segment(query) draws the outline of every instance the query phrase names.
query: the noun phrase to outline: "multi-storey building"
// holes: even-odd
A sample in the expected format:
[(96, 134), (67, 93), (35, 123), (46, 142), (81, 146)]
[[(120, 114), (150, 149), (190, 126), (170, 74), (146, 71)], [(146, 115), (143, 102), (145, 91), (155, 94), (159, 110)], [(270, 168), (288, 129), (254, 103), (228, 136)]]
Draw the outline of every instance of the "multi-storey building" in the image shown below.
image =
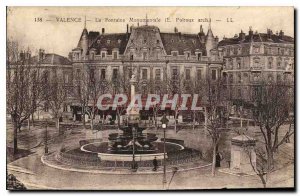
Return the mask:
[[(202, 26), (200, 26), (200, 32), (196, 34), (186, 34), (179, 32), (175, 26), (173, 33), (162, 33), (157, 26), (148, 26), (147, 24), (143, 26), (127, 26), (126, 33), (106, 33), (103, 27), (101, 33), (90, 31), (84, 28), (79, 40), (77, 47), (73, 49), (69, 56), (72, 58), (73, 65), (74, 85), (79, 78), (80, 73), (88, 70), (91, 73), (92, 77), (109, 80), (113, 80), (119, 77), (124, 77), (127, 82), (133, 73), (136, 76), (138, 81), (138, 91), (148, 93), (154, 93), (159, 89), (159, 85), (170, 78), (174, 79), (182, 77), (187, 81), (194, 79), (200, 80), (209, 77), (217, 80), (220, 76), (220, 71), (222, 66), (222, 62), (218, 56), (214, 56), (215, 52), (211, 52), (213, 48), (217, 47), (218, 42), (218, 38), (214, 36), (210, 27), (205, 35)], [(75, 116), (78, 112), (80, 113), (79, 102), (75, 100), (73, 106)]]
[(226, 82), (227, 89), (230, 99), (240, 102), (242, 100), (247, 102), (251, 101), (251, 97), (254, 92), (252, 87), (263, 82), (288, 82), (293, 83), (294, 73), (294, 40), (292, 37), (285, 35), (283, 31), (275, 34), (268, 28), (266, 33), (262, 33), (254, 32), (250, 27), (248, 35), (242, 31), (231, 38), (225, 38), (218, 43), (218, 52), (221, 58), (223, 58), (224, 63), (223, 72), (224, 79)]

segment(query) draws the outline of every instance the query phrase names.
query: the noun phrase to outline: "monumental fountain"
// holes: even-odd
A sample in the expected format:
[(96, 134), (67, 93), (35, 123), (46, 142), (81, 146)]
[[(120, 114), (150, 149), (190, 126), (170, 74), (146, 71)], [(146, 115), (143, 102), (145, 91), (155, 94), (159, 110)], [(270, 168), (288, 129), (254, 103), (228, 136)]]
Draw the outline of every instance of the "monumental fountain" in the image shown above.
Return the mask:
[[(128, 108), (126, 114), (127, 118), (127, 122), (126, 126), (121, 126), (119, 129), (123, 132), (119, 133), (111, 133), (108, 138), (108, 142), (102, 142), (95, 145), (95, 143), (87, 144), (82, 146), (81, 150), (85, 152), (98, 153), (99, 159), (107, 161), (133, 161), (137, 160), (142, 161), (147, 161), (152, 160), (156, 157), (157, 161), (163, 159), (163, 149), (162, 142), (158, 141), (158, 137), (153, 133), (142, 133), (146, 128), (139, 125), (140, 118), (139, 107), (134, 103), (130, 103), (134, 105)], [(135, 99), (135, 90), (137, 82), (134, 74), (130, 80), (131, 90), (131, 101)], [(167, 142), (167, 148), (169, 152), (173, 150), (181, 150), (185, 148), (181, 145), (175, 143)]]
[[(72, 165), (77, 168), (80, 167), (90, 166), (99, 168), (108, 167), (130, 167), (136, 169), (136, 164), (140, 167), (153, 167), (152, 162), (155, 157), (159, 165), (162, 165), (165, 153), (167, 161), (169, 165), (183, 163), (196, 159), (201, 158), (201, 154), (196, 150), (184, 147), (182, 143), (180, 143), (165, 141), (165, 149), (164, 146), (164, 142), (154, 133), (144, 127), (140, 126), (140, 116), (139, 107), (133, 103), (133, 107), (128, 107), (126, 112), (127, 120), (127, 124), (120, 127), (118, 133), (110, 133), (107, 141), (102, 138), (98, 139), (90, 139), (80, 140), (80, 147), (70, 147), (61, 149), (54, 158), (59, 162), (59, 165), (63, 164)], [(131, 100), (134, 100), (137, 81), (134, 75), (133, 75), (130, 81), (131, 89)], [(105, 132), (111, 132), (111, 130), (105, 130)], [(46, 156), (43, 161), (46, 162), (47, 158)]]

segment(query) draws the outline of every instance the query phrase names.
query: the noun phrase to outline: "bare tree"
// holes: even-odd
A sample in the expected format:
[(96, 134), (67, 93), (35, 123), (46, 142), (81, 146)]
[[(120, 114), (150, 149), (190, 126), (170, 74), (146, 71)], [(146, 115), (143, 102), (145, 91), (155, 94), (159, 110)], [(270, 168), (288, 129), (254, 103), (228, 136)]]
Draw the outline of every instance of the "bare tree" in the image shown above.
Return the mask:
[(90, 89), (89, 95), (89, 99), (91, 103), (91, 107), (87, 107), (86, 111), (89, 116), (91, 120), (90, 122), (92, 131), (94, 128), (94, 120), (96, 115), (98, 111), (97, 103), (99, 96), (107, 92), (109, 87), (109, 84), (107, 80), (100, 78), (93, 78), (90, 84), (90, 86), (89, 91)]
[[(6, 96), (7, 106), (7, 112), (10, 114), (14, 132), (14, 154), (18, 153), (18, 147), (17, 143), (18, 135), (18, 129), (20, 130), (22, 123), (28, 119), (29, 119), (37, 107), (36, 100), (39, 98), (37, 97), (39, 90), (39, 79), (36, 75), (37, 68), (33, 65), (30, 64), (30, 57), (28, 52), (22, 54), (19, 60), (14, 57), (7, 57), (7, 77), (6, 82), (7, 92)], [(13, 41), (8, 40), (7, 50), (11, 52), (7, 55), (14, 54), (14, 55), (19, 52), (18, 43)]]
[(206, 128), (210, 137), (211, 137), (212, 141), (213, 152), (212, 153), (213, 157), (212, 164), (212, 173), (213, 177), (215, 175), (216, 161), (217, 150), (219, 142), (220, 142), (221, 136), (224, 130), (223, 128), (224, 126), (224, 111), (223, 109), (226, 102), (226, 99), (224, 95), (222, 80), (218, 79), (213, 80), (209, 77), (207, 77), (205, 85), (207, 94), (206, 92), (207, 100), (203, 103), (205, 104), (207, 109), (206, 116), (208, 122), (207, 123)]
[(90, 77), (90, 69), (89, 67), (85, 68), (85, 67), (81, 69), (77, 69), (80, 71), (76, 73), (76, 78), (74, 88), (73, 94), (74, 92), (74, 97), (76, 98), (80, 105), (81, 109), (82, 122), (84, 127), (86, 126), (85, 120), (85, 116), (89, 101), (90, 97), (91, 78)]
[(285, 131), (279, 128), (288, 121), (289, 117), (289, 112), (293, 110), (291, 102), (292, 98), (291, 94), (293, 90), (292, 86), (282, 82), (270, 82), (268, 83), (262, 83), (255, 87), (254, 86), (253, 99), (254, 104), (253, 109), (253, 118), (256, 124), (259, 126), (262, 137), (263, 142), (265, 146), (267, 157), (267, 173), (270, 173), (273, 168), (274, 164), (274, 152), (276, 152), (279, 146), (283, 144), (290, 136), (294, 134), (293, 129), (289, 129), (284, 132), (286, 133), (280, 134), (280, 131)]
[(176, 133), (178, 132), (177, 127), (178, 122), (178, 117), (180, 110), (181, 100), (181, 96), (184, 92), (184, 74), (174, 74), (171, 76), (167, 76), (166, 78), (166, 82), (167, 90), (168, 94), (172, 96), (176, 94), (178, 94), (179, 99), (178, 100), (175, 106), (174, 113), (174, 129)]
[(62, 114), (62, 109), (64, 105), (67, 98), (67, 90), (65, 87), (64, 82), (61, 77), (58, 77), (56, 71), (51, 81), (50, 82), (50, 88), (47, 90), (49, 94), (48, 95), (48, 102), (51, 113), (52, 113), (55, 120), (56, 126), (59, 132), (60, 130), (60, 125), (59, 127), (60, 122), (60, 118)]
[[(113, 91), (114, 96), (116, 94), (118, 94), (123, 93), (129, 95), (130, 93), (130, 84), (129, 82), (130, 78), (126, 78), (125, 74), (123, 72), (123, 74), (119, 72), (118, 71), (117, 75), (113, 76), (110, 83), (111, 84), (111, 88)], [(120, 118), (122, 114), (126, 111), (127, 107), (126, 103), (122, 104), (124, 105), (118, 105), (116, 108), (117, 119), (118, 127), (120, 127)], [(129, 97), (128, 95), (127, 97)]]

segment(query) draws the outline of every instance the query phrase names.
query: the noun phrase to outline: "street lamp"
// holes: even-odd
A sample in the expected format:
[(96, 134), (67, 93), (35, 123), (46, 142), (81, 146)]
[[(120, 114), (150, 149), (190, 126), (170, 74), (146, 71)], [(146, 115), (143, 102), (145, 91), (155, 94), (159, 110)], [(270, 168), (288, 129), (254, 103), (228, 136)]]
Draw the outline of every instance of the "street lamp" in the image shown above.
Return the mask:
[(45, 144), (44, 142), (44, 148), (45, 154), (48, 154), (48, 132), (47, 128), (48, 126), (48, 122), (46, 118), (46, 122), (45, 137), (45, 142), (44, 140)]
[(167, 188), (166, 187), (166, 182), (167, 184), (166, 177), (166, 149), (165, 145), (166, 139), (165, 135), (167, 126), (167, 124), (169, 121), (166, 117), (166, 115), (164, 114), (161, 120), (163, 131), (164, 129), (164, 142), (163, 140), (164, 146), (164, 154), (163, 169), (163, 189)]
[(136, 133), (136, 128), (134, 127), (132, 128), (132, 132), (133, 140), (132, 138), (133, 143), (132, 145), (133, 149), (132, 153), (133, 151), (132, 158), (132, 171), (136, 172), (137, 170), (137, 165), (135, 161), (135, 139), (137, 132)]

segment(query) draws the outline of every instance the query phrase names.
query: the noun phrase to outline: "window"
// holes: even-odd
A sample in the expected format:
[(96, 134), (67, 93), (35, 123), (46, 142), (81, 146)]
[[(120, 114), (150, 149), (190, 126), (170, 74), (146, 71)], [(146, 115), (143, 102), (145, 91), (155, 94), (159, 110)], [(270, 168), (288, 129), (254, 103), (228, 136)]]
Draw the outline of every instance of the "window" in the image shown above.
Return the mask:
[(94, 69), (90, 69), (90, 81), (93, 82), (95, 81), (95, 77), (93, 76), (95, 76), (94, 72), (95, 74)]
[(201, 59), (201, 53), (199, 53), (197, 54), (198, 60), (199, 62)]
[(97, 44), (100, 44), (100, 40), (97, 40)]
[(101, 57), (104, 58), (106, 57), (106, 52), (104, 51), (101, 52)]
[(133, 52), (130, 52), (130, 60), (133, 60), (134, 57)]
[(147, 58), (147, 52), (143, 52), (143, 60), (146, 60)]
[(63, 112), (68, 112), (68, 107), (65, 103), (63, 106)]
[(186, 58), (187, 60), (190, 59), (190, 52), (186, 52)]
[(107, 40), (107, 44), (110, 44), (111, 41), (109, 40)]
[(64, 83), (68, 84), (69, 82), (69, 75), (68, 74), (64, 74)]
[(235, 48), (233, 50), (234, 55), (237, 55), (238, 54), (238, 50), (239, 49)]
[(229, 76), (229, 83), (233, 83), (233, 75), (231, 73)]
[(94, 60), (94, 55), (95, 55), (93, 51), (91, 54), (91, 60)]
[(178, 76), (178, 70), (176, 68), (172, 70), (172, 78), (173, 80), (177, 80)]
[(281, 79), (282, 79), (280, 74), (278, 74), (277, 77), (277, 81), (281, 81)]
[(128, 70), (128, 78), (131, 78), (132, 76), (132, 69), (130, 67)]
[(186, 74), (186, 78), (185, 76), (186, 80), (190, 80), (190, 69), (186, 69), (185, 74)]
[(199, 69), (197, 71), (197, 79), (200, 80), (202, 79), (202, 71), (203, 70)]
[(241, 83), (242, 82), (242, 78), (240, 72), (238, 75), (238, 83)]
[(155, 80), (161, 80), (161, 70), (160, 69), (156, 69), (155, 72)]
[(118, 75), (118, 69), (113, 69), (113, 79), (117, 79)]
[(120, 38), (119, 40), (118, 38), (118, 44), (122, 43), (121, 42)]
[(272, 59), (269, 59), (268, 64), (268, 68), (271, 69), (272, 69), (273, 65)]
[(241, 98), (242, 97), (242, 93), (241, 89), (237, 89), (237, 94), (238, 98)]
[(145, 39), (144, 38), (143, 43), (146, 44), (147, 40)]
[(143, 80), (147, 80), (147, 69), (142, 69), (142, 78)]
[(241, 63), (239, 62), (237, 62), (237, 69), (241, 69)]
[(76, 69), (76, 76), (79, 80), (80, 76), (80, 69)]
[(100, 77), (103, 81), (106, 77), (106, 70), (105, 69), (101, 69), (101, 75)]
[(156, 41), (158, 45), (160, 42), (159, 40)]
[(115, 51), (113, 53), (113, 59), (117, 59), (118, 57), (118, 53), (119, 52)]
[(212, 80), (216, 80), (217, 78), (217, 70), (213, 69), (212, 71), (211, 69), (211, 76)]
[(277, 68), (281, 68), (281, 62), (278, 62), (277, 64)]

